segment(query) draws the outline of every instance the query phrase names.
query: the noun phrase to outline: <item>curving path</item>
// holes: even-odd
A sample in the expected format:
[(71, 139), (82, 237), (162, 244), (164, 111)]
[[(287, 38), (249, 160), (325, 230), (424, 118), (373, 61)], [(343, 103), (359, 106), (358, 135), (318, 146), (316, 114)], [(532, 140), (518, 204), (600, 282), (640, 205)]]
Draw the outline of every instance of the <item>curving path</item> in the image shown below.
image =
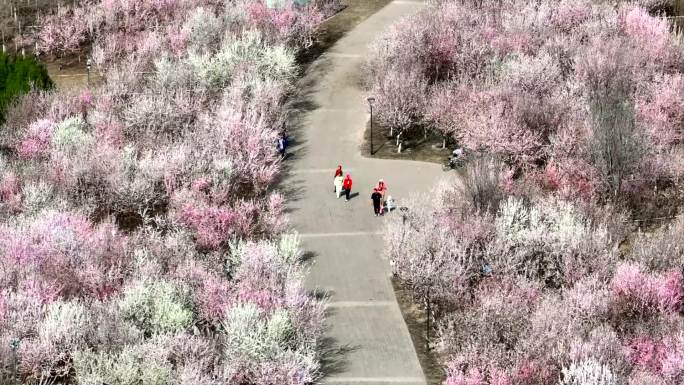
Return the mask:
[[(369, 198), (370, 191), (380, 178), (384, 178), (389, 188), (389, 193), (399, 202), (413, 192), (428, 190), (443, 175), (440, 165), (416, 162), (367, 159), (360, 155), (360, 145), (368, 114), (363, 93), (359, 86), (359, 74), (371, 41), (388, 26), (402, 17), (418, 11), (425, 5), (423, 1), (396, 0), (390, 3), (349, 32), (309, 67), (299, 85), (303, 94), (293, 103), (301, 113), (295, 129), (295, 139), (287, 165), (291, 169), (283, 184), (291, 196), (289, 205), (292, 223), (301, 235), (304, 249), (313, 260), (307, 282), (309, 289), (324, 293), (329, 297), (328, 320), (325, 342), (327, 349), (323, 383), (372, 385), (389, 384), (425, 384), (425, 380), (408, 331), (401, 314), (390, 282), (391, 270), (382, 250), (383, 241), (381, 235), (383, 219), (373, 216)], [(360, 193), (349, 202), (335, 197), (332, 191), (332, 173), (339, 162), (350, 173), (354, 181), (353, 192)]]

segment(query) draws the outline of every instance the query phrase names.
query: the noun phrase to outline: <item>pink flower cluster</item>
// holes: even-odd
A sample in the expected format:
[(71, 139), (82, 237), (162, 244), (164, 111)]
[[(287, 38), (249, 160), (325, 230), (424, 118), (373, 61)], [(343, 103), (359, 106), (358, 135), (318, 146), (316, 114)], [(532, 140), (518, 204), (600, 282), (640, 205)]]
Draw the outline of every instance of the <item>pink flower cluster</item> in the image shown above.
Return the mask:
[(120, 236), (112, 223), (105, 223), (95, 226), (83, 217), (75, 214), (51, 212), (44, 215), (34, 222), (25, 226), (5, 227), (0, 232), (0, 248), (4, 257), (3, 264), (6, 268), (2, 281), (5, 288), (12, 290), (31, 292), (40, 303), (52, 302), (58, 298), (94, 298), (103, 299), (115, 293), (121, 286), (127, 265), (125, 254), (126, 237)]
[(651, 372), (661, 375), (667, 379), (674, 382), (681, 381), (684, 377), (684, 340), (682, 335), (676, 336), (668, 336), (660, 340), (655, 340), (650, 337), (641, 335), (628, 342), (625, 348), (629, 359), (633, 364)]
[(332, 11), (334, 2), (323, 8), (311, 7), (305, 7), (303, 11), (295, 0), (286, 0), (281, 7), (268, 7), (267, 2), (261, 1), (252, 1), (248, 7), (248, 11), (250, 20), (254, 25), (270, 34), (277, 36), (279, 40), (287, 40), (303, 46), (310, 46), (313, 42), (313, 35), (315, 31), (315, 27)]
[(662, 275), (655, 275), (645, 272), (643, 266), (632, 264), (619, 264), (611, 283), (611, 287), (617, 306), (624, 307), (640, 312), (659, 311), (672, 313), (677, 312), (681, 309), (684, 296), (684, 279), (681, 271), (677, 270), (667, 272)]
[[(282, 226), (278, 228), (266, 226), (271, 223), (270, 216), (281, 216), (282, 212), (278, 208), (265, 206), (260, 208), (251, 201), (237, 201), (233, 207), (222, 205), (203, 204), (200, 197), (198, 200), (182, 204), (178, 214), (178, 220), (189, 227), (196, 234), (198, 245), (212, 249), (218, 249), (228, 241), (235, 238), (243, 238), (285, 230)], [(271, 211), (268, 209), (276, 209)]]
[(46, 155), (50, 144), (50, 140), (55, 127), (55, 123), (47, 119), (43, 119), (33, 123), (28, 129), (27, 135), (21, 142), (17, 150), (20, 157), (26, 159), (38, 158)]

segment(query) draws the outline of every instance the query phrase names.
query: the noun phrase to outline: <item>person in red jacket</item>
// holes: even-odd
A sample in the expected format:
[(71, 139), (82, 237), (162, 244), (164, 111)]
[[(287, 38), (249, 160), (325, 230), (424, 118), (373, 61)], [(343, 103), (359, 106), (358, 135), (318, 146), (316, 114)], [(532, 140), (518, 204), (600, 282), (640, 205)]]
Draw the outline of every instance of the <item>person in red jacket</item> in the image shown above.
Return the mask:
[(378, 191), (381, 195), (380, 215), (384, 214), (385, 198), (387, 190), (387, 186), (382, 178), (381, 180), (380, 178), (377, 188)]
[(349, 201), (352, 187), (352, 181), (351, 177), (349, 173), (347, 173), (345, 178), (343, 181), (343, 188), (345, 192), (345, 195), (346, 201)]
[[(335, 174), (333, 180), (334, 181), (338, 176), (342, 176), (343, 175), (342, 166), (340, 165), (339, 164), (335, 172)], [(334, 186), (334, 188), (334, 193), (336, 190)]]

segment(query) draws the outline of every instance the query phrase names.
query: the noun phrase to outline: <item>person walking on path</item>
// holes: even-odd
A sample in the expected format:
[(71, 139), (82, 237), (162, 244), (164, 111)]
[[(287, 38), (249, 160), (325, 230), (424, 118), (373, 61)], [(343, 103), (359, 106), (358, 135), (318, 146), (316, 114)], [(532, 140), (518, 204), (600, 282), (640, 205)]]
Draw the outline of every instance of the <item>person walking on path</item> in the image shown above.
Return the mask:
[(342, 167), (341, 165), (338, 165), (337, 170), (336, 168), (333, 181), (334, 187), (334, 192), (336, 192), (335, 183), (335, 179), (339, 176), (343, 176), (343, 172)]
[(278, 138), (277, 144), (277, 148), (281, 158), (285, 158), (286, 156), (287, 139), (286, 138), (282, 133)]
[(382, 197), (377, 188), (374, 188), (373, 192), (371, 195), (371, 199), (374, 211), (376, 217), (380, 215), (381, 213), (381, 199)]
[(337, 175), (334, 180), (335, 192), (338, 199), (341, 196), (344, 180), (343, 176), (341, 175)]
[(347, 173), (345, 178), (343, 181), (343, 186), (342, 186), (345, 192), (345, 195), (346, 201), (349, 201), (352, 187), (352, 181), (351, 177), (349, 173)]

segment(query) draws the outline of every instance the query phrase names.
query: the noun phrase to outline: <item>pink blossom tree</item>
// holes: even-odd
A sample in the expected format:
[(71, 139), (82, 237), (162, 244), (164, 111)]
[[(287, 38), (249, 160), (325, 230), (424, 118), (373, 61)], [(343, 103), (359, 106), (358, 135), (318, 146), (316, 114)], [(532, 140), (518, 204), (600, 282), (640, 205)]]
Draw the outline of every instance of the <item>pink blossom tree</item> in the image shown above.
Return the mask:
[[(527, 179), (531, 183), (542, 181), (535, 176), (542, 170), (557, 170), (554, 182), (541, 186), (567, 194), (577, 189), (574, 198), (594, 199), (606, 194), (613, 197), (624, 196), (631, 200), (653, 186), (677, 183), (679, 179), (668, 165), (676, 162), (673, 150), (678, 146), (681, 115), (678, 81), (682, 71), (683, 47), (666, 20), (653, 16), (637, 4), (624, 4), (615, 8), (583, 2), (542, 3), (533, 7), (517, 1), (491, 2), (467, 2), (443, 1), (417, 16), (405, 19), (388, 29), (373, 45), (366, 78), (369, 93), (378, 99), (377, 117), (380, 123), (392, 132), (420, 127), (433, 129), (472, 151), (483, 151), (501, 156), (518, 171), (516, 179)], [(618, 76), (629, 81), (623, 99), (636, 107), (630, 111), (635, 140), (644, 145), (640, 151), (625, 151), (639, 155), (624, 172), (605, 172), (605, 164), (594, 155), (596, 133), (607, 121), (596, 121), (591, 107), (597, 87)], [(648, 182), (617, 183), (616, 179)]]

